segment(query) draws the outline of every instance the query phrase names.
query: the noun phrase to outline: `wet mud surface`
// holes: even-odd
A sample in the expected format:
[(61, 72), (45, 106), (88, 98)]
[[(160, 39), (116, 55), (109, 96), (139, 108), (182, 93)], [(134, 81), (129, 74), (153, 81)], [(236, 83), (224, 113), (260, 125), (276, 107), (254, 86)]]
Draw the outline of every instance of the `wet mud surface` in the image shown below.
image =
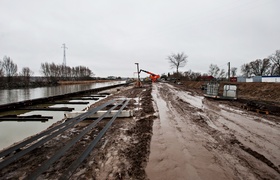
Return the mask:
[[(131, 98), (126, 109), (134, 109), (134, 116), (129, 118), (117, 118), (113, 124), (90, 154), (69, 179), (174, 179), (280, 179), (280, 116), (271, 114), (267, 115), (245, 110), (240, 107), (240, 102), (215, 101), (210, 99), (205, 99), (199, 91), (172, 84), (161, 83), (145, 84), (141, 89), (130, 86), (111, 90), (111, 94), (108, 98), (98, 102), (93, 107), (97, 106), (111, 99), (120, 98)], [(0, 171), (0, 179), (22, 179), (26, 177), (64, 145), (90, 123), (90, 121), (84, 121), (70, 130), (46, 143)], [(97, 135), (97, 132), (101, 130), (110, 119), (106, 119), (91, 131), (43, 174), (37, 179), (58, 179), (68, 167)]]
[(188, 91), (180, 86), (175, 87), (168, 84), (157, 84), (153, 86), (153, 97), (158, 117), (154, 122), (154, 134), (152, 138), (150, 160), (146, 169), (149, 179), (170, 179), (173, 177), (180, 179), (280, 179), (280, 156), (279, 152), (280, 144), (279, 140), (280, 134), (280, 120), (279, 116), (271, 115), (265, 115), (247, 111), (239, 107), (239, 103), (235, 102), (219, 101), (203, 98), (200, 92), (190, 90)]

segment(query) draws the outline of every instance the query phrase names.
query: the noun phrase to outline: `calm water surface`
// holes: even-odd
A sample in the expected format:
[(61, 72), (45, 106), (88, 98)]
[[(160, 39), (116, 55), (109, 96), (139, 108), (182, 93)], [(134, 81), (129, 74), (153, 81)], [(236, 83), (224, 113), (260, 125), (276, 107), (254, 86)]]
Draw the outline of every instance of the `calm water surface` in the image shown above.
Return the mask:
[(20, 89), (4, 90), (0, 90), (0, 105), (9, 103), (22, 101), (26, 100), (39, 98), (52, 96), (64, 94), (74, 92), (91, 89), (107, 86), (114, 85), (114, 84), (125, 83), (122, 81), (113, 81), (111, 82), (99, 83), (85, 84), (65, 85), (58, 86), (52, 87), (28, 88), (30, 89)]
[[(39, 114), (45, 116), (53, 116), (53, 119), (50, 119), (46, 122), (10, 122), (4, 121), (0, 122), (0, 150), (11, 145), (16, 142), (20, 141), (30, 136), (40, 132), (50, 126), (54, 123), (64, 118), (64, 113), (66, 112), (60, 111), (31, 111), (20, 115), (35, 115)], [(4, 104), (26, 100), (51, 96), (57, 95), (79, 91), (118, 84), (123, 82), (117, 81), (119, 82), (111, 82), (101, 83), (87, 84), (71, 85), (67, 85), (52, 87), (47, 87), (27, 89), (0, 90), (0, 104)], [(84, 109), (91, 104), (95, 103), (97, 101), (90, 100), (85, 101), (90, 103), (85, 105), (80, 105), (58, 104), (50, 107), (66, 107), (75, 108), (75, 111)]]

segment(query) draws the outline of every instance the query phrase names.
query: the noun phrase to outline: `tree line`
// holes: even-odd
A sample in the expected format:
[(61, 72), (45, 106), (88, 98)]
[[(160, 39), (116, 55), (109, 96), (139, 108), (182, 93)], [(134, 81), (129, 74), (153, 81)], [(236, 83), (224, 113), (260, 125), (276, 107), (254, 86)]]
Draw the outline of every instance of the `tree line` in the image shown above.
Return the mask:
[(280, 76), (280, 50), (276, 50), (274, 54), (271, 55), (266, 58), (262, 59), (257, 59), (248, 63), (243, 64), (241, 67), (241, 72), (244, 77), (261, 76)]
[[(41, 70), (40, 68), (41, 73), (44, 77), (37, 81), (37, 85), (45, 85), (51, 83), (57, 82), (59, 80), (89, 80), (95, 75), (88, 67), (82, 66), (71, 67), (69, 66), (64, 66), (59, 64), (44, 62), (46, 63), (41, 63)], [(30, 81), (31, 76), (35, 73), (28, 67), (24, 67), (18, 72), (18, 67), (16, 63), (14, 63), (12, 59), (8, 56), (4, 56), (2, 60), (0, 58), (0, 87), (5, 88), (29, 86), (35, 83)], [(42, 80), (44, 82), (38, 82)]]
[(44, 76), (52, 79), (56, 79), (73, 80), (87, 80), (91, 79), (94, 75), (94, 74), (88, 67), (82, 66), (78, 66), (74, 67), (66, 66), (58, 64), (45, 62), (41, 64), (41, 71)]
[[(182, 73), (177, 70), (181, 67), (183, 67), (186, 65), (188, 56), (185, 53), (181, 52), (183, 53), (172, 54), (166, 57), (169, 63), (171, 68), (176, 68), (176, 72), (173, 73), (172, 77), (174, 77), (187, 80), (198, 80), (203, 76), (212, 76), (217, 79), (222, 80), (226, 78), (228, 74), (226, 70), (219, 67), (215, 64), (210, 64), (209, 68), (208, 73), (193, 72), (192, 70), (187, 71)], [(276, 50), (273, 54), (263, 59), (259, 59), (246, 63), (241, 66), (241, 74), (243, 77), (262, 76), (280, 76), (280, 50)], [(236, 77), (237, 75), (237, 67), (231, 67), (230, 70), (230, 76), (232, 77)], [(171, 75), (168, 72), (168, 76), (164, 74), (161, 76), (165, 78)]]

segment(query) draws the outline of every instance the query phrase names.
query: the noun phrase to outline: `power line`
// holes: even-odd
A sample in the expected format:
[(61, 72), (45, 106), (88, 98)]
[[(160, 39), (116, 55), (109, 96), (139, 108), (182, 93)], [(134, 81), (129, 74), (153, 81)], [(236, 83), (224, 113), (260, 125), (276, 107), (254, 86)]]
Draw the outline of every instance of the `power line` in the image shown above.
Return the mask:
[(62, 44), (62, 47), (60, 48), (63, 48), (63, 62), (62, 64), (65, 68), (66, 64), (66, 49), (68, 49), (65, 44), (66, 43)]

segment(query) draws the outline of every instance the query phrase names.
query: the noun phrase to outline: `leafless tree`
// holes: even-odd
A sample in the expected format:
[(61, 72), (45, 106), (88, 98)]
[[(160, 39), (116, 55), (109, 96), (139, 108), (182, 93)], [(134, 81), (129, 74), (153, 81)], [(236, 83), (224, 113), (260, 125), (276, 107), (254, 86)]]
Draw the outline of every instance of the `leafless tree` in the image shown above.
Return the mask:
[(45, 77), (49, 77), (50, 75), (49, 66), (47, 62), (43, 63), (41, 63), (41, 72)]
[(30, 69), (29, 67), (23, 67), (21, 72), (20, 75), (25, 85), (28, 85), (30, 82), (30, 78), (33, 74), (33, 73)]
[(186, 80), (197, 80), (200, 76), (201, 78), (201, 73), (197, 72), (194, 72), (190, 70), (189, 70), (185, 72), (184, 71), (183, 75)]
[(23, 67), (21, 72), (21, 76), (25, 77), (29, 77), (33, 75), (34, 74), (33, 71), (31, 71), (29, 67)]
[(4, 77), (3, 63), (0, 59), (0, 77)]
[(223, 69), (222, 68), (218, 76), (219, 79), (222, 79), (226, 77), (226, 71)]
[(232, 67), (230, 70), (231, 72), (231, 76), (234, 77), (236, 76), (237, 72), (237, 68), (236, 67)]
[(226, 74), (224, 69), (220, 69), (217, 65), (213, 64), (210, 64), (208, 73), (209, 75), (214, 77), (218, 79), (222, 79), (225, 78)]
[(4, 56), (3, 61), (3, 62), (2, 66), (5, 73), (6, 77), (10, 77), (18, 75), (17, 74), (17, 65), (14, 63), (13, 62), (10, 57)]
[(251, 69), (250, 64), (246, 63), (242, 65), (241, 68), (241, 72), (243, 76), (249, 78), (247, 77), (251, 77), (252, 72)]
[(267, 75), (269, 74), (269, 70), (271, 66), (270, 60), (267, 58), (266, 58), (262, 60), (260, 59), (258, 59), (254, 61), (249, 62), (252, 74), (254, 74), (256, 76), (260, 76)]
[(178, 71), (179, 67), (184, 67), (186, 65), (188, 56), (186, 55), (182, 52), (183, 53), (173, 54), (167, 57), (168, 61), (170, 64), (171, 68), (176, 68), (176, 73), (178, 74), (179, 72)]
[(47, 63), (47, 62), (41, 64), (41, 71), (43, 75), (51, 79), (51, 80), (56, 79), (69, 79), (73, 80), (78, 79), (88, 79), (95, 75), (94, 74), (88, 67), (81, 66), (73, 67), (58, 65), (54, 63)]
[(217, 65), (213, 64), (210, 64), (208, 74), (209, 72), (209, 75), (214, 77), (217, 78), (220, 71), (220, 69)]
[(272, 73), (274, 73), (271, 75), (280, 75), (280, 50), (276, 50), (276, 52), (270, 56), (268, 57), (271, 61), (272, 63), (272, 67), (274, 68)]

